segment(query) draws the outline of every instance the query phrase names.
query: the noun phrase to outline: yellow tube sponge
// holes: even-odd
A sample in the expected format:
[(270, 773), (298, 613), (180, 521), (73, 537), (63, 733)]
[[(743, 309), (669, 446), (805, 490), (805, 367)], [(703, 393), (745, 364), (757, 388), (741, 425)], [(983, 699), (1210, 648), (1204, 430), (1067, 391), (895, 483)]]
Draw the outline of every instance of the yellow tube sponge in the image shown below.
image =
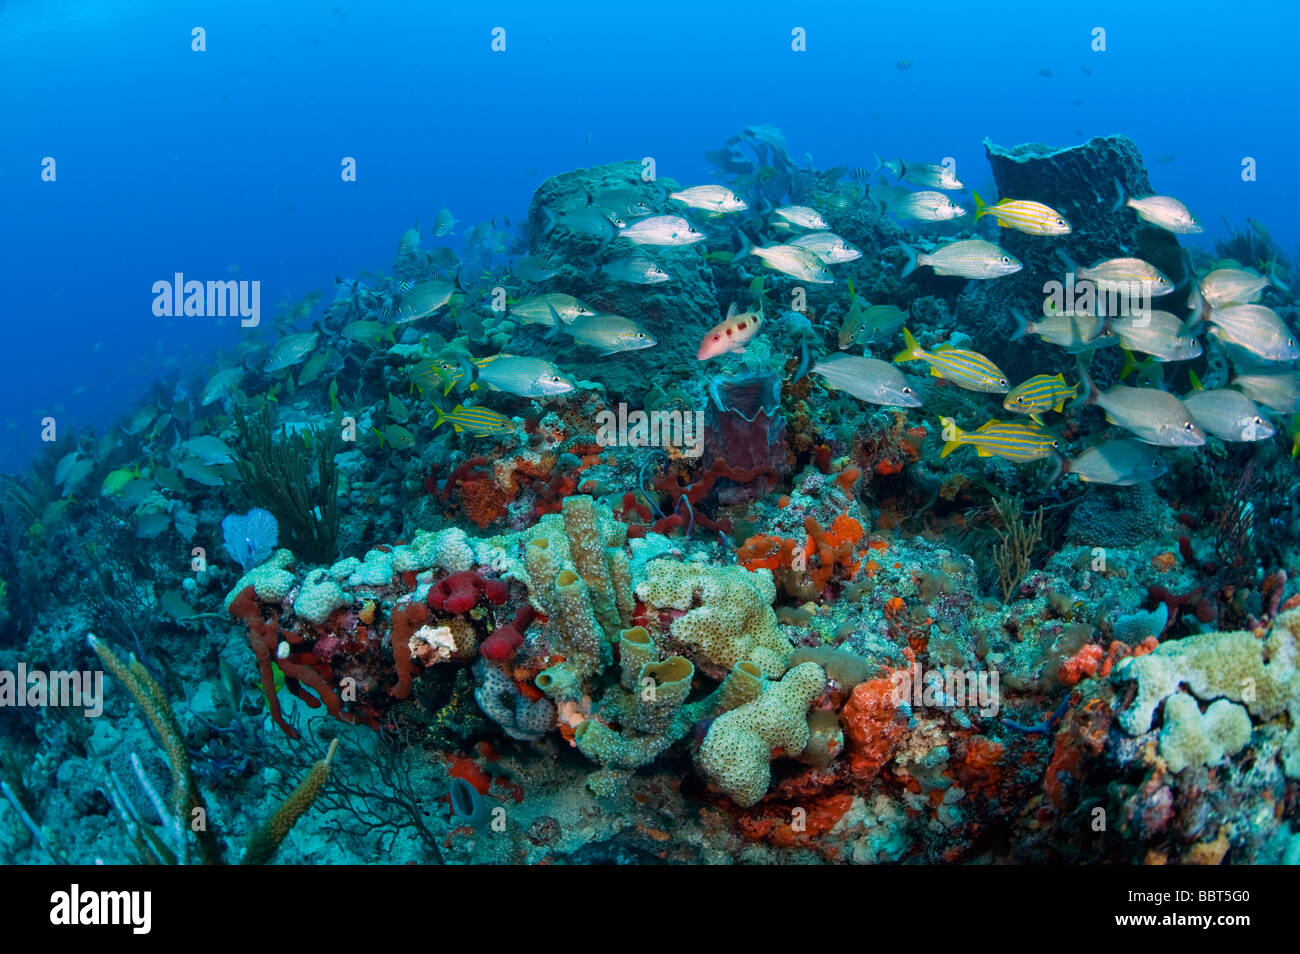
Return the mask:
[(635, 599), (631, 568), (627, 552), (620, 547), (610, 546), (606, 551), (616, 607), (623, 626), (629, 626), (635, 613)]
[(554, 591), (560, 650), (579, 677), (584, 678), (600, 671), (612, 661), (612, 648), (592, 611), (589, 591), (581, 576), (570, 570), (561, 570), (555, 579)]
[(770, 683), (757, 699), (721, 715), (711, 725), (697, 756), (697, 764), (702, 772), (741, 807), (753, 806), (766, 794), (771, 779), (770, 760), (772, 751), (777, 749), (796, 757), (806, 748), (810, 735), (806, 714), (809, 706), (826, 688), (825, 670), (814, 663), (805, 663), (791, 669), (779, 682)]
[(673, 656), (660, 663), (647, 663), (640, 671), (632, 715), (633, 727), (648, 733), (662, 733), (668, 729), (677, 713), (689, 695), (694, 674), (694, 665), (683, 656)]
[(710, 667), (719, 678), (738, 661), (749, 660), (768, 678), (778, 678), (787, 670), (792, 646), (778, 628), (776, 616), (771, 606), (776, 594), (770, 570), (751, 572), (740, 566), (717, 567), (658, 560), (648, 564), (646, 578), (637, 588), (637, 595), (651, 608), (687, 610), (670, 625), (670, 633), (707, 673)]
[(758, 697), (762, 691), (765, 680), (764, 674), (756, 664), (747, 660), (742, 660), (735, 663), (716, 691), (714, 701), (718, 712), (729, 711), (747, 703)]
[(573, 566), (587, 586), (595, 616), (609, 640), (616, 640), (618, 632), (625, 624), (619, 614), (614, 595), (606, 550), (593, 500), (590, 496), (565, 497), (562, 505), (564, 522)]
[(528, 541), (524, 547), (524, 560), (528, 578), (528, 586), (531, 599), (536, 609), (548, 616), (554, 616), (555, 606), (553, 585), (559, 569), (555, 547), (550, 537), (538, 536)]

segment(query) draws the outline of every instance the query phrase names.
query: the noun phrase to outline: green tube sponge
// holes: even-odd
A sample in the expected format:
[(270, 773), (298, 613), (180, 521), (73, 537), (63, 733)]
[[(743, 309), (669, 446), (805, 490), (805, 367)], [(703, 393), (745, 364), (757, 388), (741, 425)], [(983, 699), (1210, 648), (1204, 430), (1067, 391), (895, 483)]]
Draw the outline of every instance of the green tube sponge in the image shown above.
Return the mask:
[(714, 711), (722, 712), (737, 708), (753, 700), (761, 694), (766, 678), (757, 664), (747, 660), (742, 660), (735, 663), (714, 694)]
[(696, 758), (702, 773), (743, 808), (755, 805), (766, 793), (771, 780), (770, 759), (773, 751), (779, 749), (789, 755), (798, 755), (807, 747), (810, 735), (806, 714), (809, 706), (825, 689), (826, 677), (824, 670), (814, 663), (804, 663), (793, 668), (778, 682), (770, 683), (759, 697), (746, 704), (722, 714), (712, 723)]
[(618, 632), (625, 624), (620, 617), (614, 595), (614, 588), (609, 569), (606, 552), (593, 500), (590, 496), (566, 497), (562, 503), (564, 523), (570, 549), (570, 556), (575, 569), (587, 586), (595, 616), (607, 637), (612, 641), (617, 639)]
[(642, 667), (647, 664), (655, 662), (658, 658), (658, 650), (649, 632), (643, 627), (638, 626), (621, 631), (619, 645), (619, 657), (621, 673), (621, 686), (631, 692), (637, 687)]
[(601, 627), (593, 613), (588, 587), (579, 575), (570, 570), (561, 570), (555, 579), (554, 592), (561, 651), (581, 679), (600, 671), (612, 661), (612, 649)]
[(668, 729), (677, 713), (690, 693), (694, 670), (693, 663), (681, 656), (673, 656), (662, 662), (645, 664), (640, 671), (632, 716), (633, 726), (644, 732), (656, 734), (662, 733)]
[(553, 699), (561, 699), (573, 696), (579, 691), (578, 677), (572, 666), (567, 662), (561, 662), (539, 673), (534, 680), (537, 687), (549, 697)]

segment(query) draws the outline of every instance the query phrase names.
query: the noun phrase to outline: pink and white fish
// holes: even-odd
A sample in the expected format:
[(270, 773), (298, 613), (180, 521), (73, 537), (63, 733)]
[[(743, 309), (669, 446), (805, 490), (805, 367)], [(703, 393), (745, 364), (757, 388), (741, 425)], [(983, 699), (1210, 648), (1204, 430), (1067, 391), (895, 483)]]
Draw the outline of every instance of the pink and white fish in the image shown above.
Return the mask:
[(698, 360), (707, 360), (731, 352), (744, 353), (746, 346), (758, 331), (763, 322), (761, 306), (757, 312), (739, 313), (734, 301), (729, 307), (726, 318), (705, 335), (697, 354)]

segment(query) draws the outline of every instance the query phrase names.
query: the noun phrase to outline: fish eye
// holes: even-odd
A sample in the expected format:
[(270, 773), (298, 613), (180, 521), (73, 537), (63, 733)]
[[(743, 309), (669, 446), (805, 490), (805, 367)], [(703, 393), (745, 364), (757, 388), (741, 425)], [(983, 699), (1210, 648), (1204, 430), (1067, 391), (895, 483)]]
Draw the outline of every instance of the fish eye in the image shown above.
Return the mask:
[(1191, 421), (1187, 421), (1184, 425), (1184, 430), (1189, 432), (1193, 430), (1194, 425)]
[(1065, 221), (1061, 218), (1057, 218), (1056, 223), (1059, 226), (1063, 226), (1065, 225)]
[(1023, 405), (1024, 401), (1023, 395), (1015, 398), (1015, 403), (1018, 405)]
[(1050, 446), (1055, 449), (1059, 449), (1060, 445), (1060, 440), (1053, 440), (1050, 442)]
[(1263, 420), (1258, 415), (1252, 419), (1252, 424), (1257, 425), (1263, 425)]
[(1004, 378), (998, 380), (998, 385), (1004, 387), (1008, 386), (1008, 381)]
[(901, 393), (905, 395), (909, 395), (913, 393), (911, 387), (905, 386)]
[(557, 375), (552, 377), (552, 379), (554, 383), (560, 383), (562, 379), (561, 378), (561, 377)]
[(1002, 261), (1003, 264), (1009, 265), (1011, 260), (1010, 260), (1009, 256), (1003, 256)]
[(642, 332), (638, 332), (636, 336), (639, 339), (645, 339), (646, 335)]

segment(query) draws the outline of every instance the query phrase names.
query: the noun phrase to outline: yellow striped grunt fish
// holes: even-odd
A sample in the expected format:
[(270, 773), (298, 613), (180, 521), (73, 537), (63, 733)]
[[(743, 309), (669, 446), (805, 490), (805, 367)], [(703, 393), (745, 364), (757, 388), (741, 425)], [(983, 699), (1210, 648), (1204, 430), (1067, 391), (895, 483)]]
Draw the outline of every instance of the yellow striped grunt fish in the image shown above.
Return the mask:
[(975, 221), (986, 215), (992, 215), (1001, 227), (1012, 228), (1028, 234), (1049, 236), (1071, 234), (1072, 228), (1062, 215), (1046, 205), (1035, 201), (1003, 199), (991, 206), (984, 202), (977, 193), (972, 193), (976, 206)]
[(1061, 413), (1067, 401), (1072, 399), (1077, 395), (1078, 385), (1068, 386), (1062, 372), (1055, 375), (1037, 375), (1018, 385), (1007, 394), (1003, 404), (1004, 409), (1014, 412), (1027, 415), (1037, 423), (1042, 424), (1041, 414), (1048, 409)]
[(514, 425), (511, 419), (500, 413), (481, 406), (466, 407), (459, 403), (450, 413), (444, 412), (441, 408), (437, 408), (437, 419), (434, 428), (446, 423), (451, 423), (457, 433), (467, 431), (478, 437), (514, 430)]
[(965, 445), (974, 446), (979, 457), (996, 456), (1018, 462), (1026, 462), (1050, 456), (1059, 446), (1059, 441), (1051, 434), (1032, 424), (991, 419), (973, 432), (962, 431), (951, 417), (939, 417), (945, 442), (940, 457), (946, 457), (955, 450)]
[(989, 393), (1006, 393), (1010, 388), (1005, 375), (986, 357), (974, 351), (942, 347), (930, 353), (923, 349), (909, 330), (903, 328), (905, 348), (893, 359), (895, 363), (917, 360), (923, 360), (931, 366), (931, 375), (948, 380), (966, 389)]

